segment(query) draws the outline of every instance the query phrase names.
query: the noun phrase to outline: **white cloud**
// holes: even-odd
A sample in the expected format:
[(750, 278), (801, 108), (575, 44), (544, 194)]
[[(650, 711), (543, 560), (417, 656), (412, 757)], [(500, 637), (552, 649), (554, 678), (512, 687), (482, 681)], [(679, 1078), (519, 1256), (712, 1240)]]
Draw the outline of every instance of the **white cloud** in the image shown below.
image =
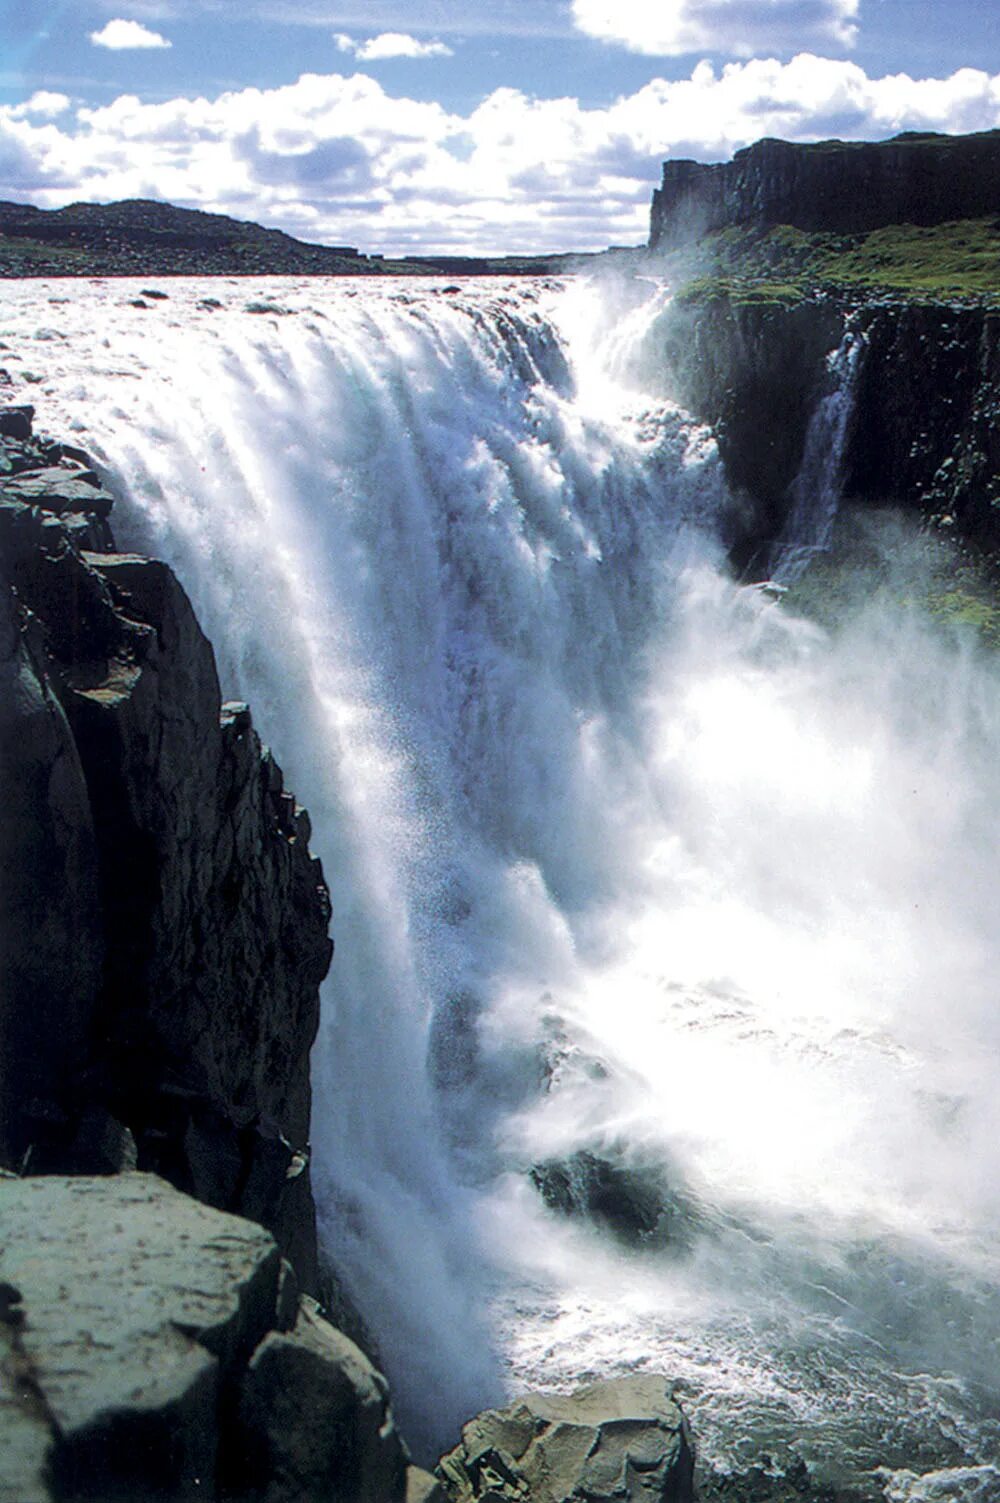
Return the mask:
[(40, 90), (31, 95), (26, 101), (10, 109), (10, 117), (16, 119), (34, 116), (50, 119), (65, 113), (72, 103), (70, 97), (62, 93)]
[(701, 61), (684, 80), (657, 80), (603, 108), (586, 108), (575, 98), (535, 99), (513, 89), (498, 89), (467, 114), (450, 113), (439, 104), (389, 94), (370, 75), (306, 75), (282, 89), (244, 89), (206, 98), (147, 103), (129, 94), (104, 107), (48, 115), (0, 106), (0, 197), (31, 197), (50, 208), (75, 199), (159, 198), (277, 225), (304, 238), (386, 251), (493, 251), (583, 249), (646, 239), (650, 196), (665, 155), (719, 160), (766, 134), (804, 141), (833, 136), (873, 140), (905, 129), (976, 130), (1000, 126), (1000, 76), (965, 68), (945, 78), (916, 80), (904, 74), (871, 79), (858, 64), (805, 53), (783, 62), (773, 58), (730, 63), (719, 70)]
[(167, 38), (136, 21), (117, 18), (108, 21), (101, 31), (90, 32), (90, 40), (93, 45), (112, 50), (159, 49), (170, 48), (173, 44)]
[(659, 0), (654, 4), (647, 0), (573, 0), (572, 13), (578, 29), (602, 41), (620, 44), (635, 52), (660, 56), (707, 52), (747, 57), (763, 52), (789, 53), (810, 47), (851, 47), (856, 39), (859, 0)]
[(361, 42), (344, 33), (336, 33), (333, 40), (340, 51), (351, 53), (361, 61), (373, 61), (397, 58), (416, 59), (453, 56), (453, 50), (445, 44), (438, 41), (422, 42), (409, 34), (397, 32), (385, 32)]

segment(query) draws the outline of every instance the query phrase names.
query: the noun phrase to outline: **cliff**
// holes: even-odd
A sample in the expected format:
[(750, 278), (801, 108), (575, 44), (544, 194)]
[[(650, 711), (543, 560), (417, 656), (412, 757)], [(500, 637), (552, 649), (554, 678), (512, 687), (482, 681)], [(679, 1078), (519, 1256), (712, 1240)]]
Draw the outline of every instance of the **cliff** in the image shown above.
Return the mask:
[(115, 551), (107, 517), (113, 501), (79, 452), (32, 438), (30, 408), (6, 408), (0, 416), (0, 774), (8, 790), (0, 870), (0, 1163), (23, 1172), (103, 1172), (139, 1165), (213, 1206), (247, 1215), (272, 1229), (308, 1289), (317, 1284), (316, 1251), (308, 1168), (309, 1054), (318, 1023), (318, 987), (330, 963), (329, 901), (320, 866), (308, 851), (309, 824), (254, 732), (246, 705), (222, 705), (213, 653), (177, 580), (164, 564)]
[(904, 223), (931, 225), (951, 220), (970, 219), (1000, 212), (1000, 130), (959, 137), (906, 133), (884, 142), (868, 143), (830, 141), (806, 145), (766, 138), (736, 153), (729, 163), (703, 164), (684, 159), (664, 162), (662, 184), (653, 197), (649, 244), (652, 249), (728, 226), (768, 227), (787, 224), (803, 230), (854, 233)]
[[(684, 283), (662, 328), (662, 355), (669, 392), (714, 427), (735, 498), (727, 538), (737, 570), (756, 577), (769, 571), (770, 548), (789, 516), (811, 421), (835, 382), (829, 356), (844, 340), (855, 350), (837, 483), (846, 502), (908, 508), (995, 560), (1000, 553), (1000, 444), (997, 439), (1000, 230), (984, 216), (1000, 210), (1000, 131), (967, 137), (907, 136), (875, 144), (758, 142), (726, 164), (668, 163), (650, 215), (656, 260)], [(704, 231), (695, 246), (688, 236), (696, 223)]]

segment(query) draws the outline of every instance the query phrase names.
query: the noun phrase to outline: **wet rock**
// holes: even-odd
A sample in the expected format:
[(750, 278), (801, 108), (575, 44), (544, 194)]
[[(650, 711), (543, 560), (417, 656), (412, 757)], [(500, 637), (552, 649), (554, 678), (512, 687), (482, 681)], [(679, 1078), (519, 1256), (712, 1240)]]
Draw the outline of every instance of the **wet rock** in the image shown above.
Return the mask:
[(756, 305), (723, 296), (675, 304), (664, 323), (661, 355), (671, 395), (714, 428), (734, 500), (723, 522), (724, 539), (740, 572), (751, 571), (783, 527), (791, 505), (791, 488), (802, 462), (810, 419), (829, 382), (827, 357), (842, 338), (846, 313), (830, 300), (804, 298), (791, 305)]
[(698, 1503), (884, 1503), (884, 1494), (881, 1488), (865, 1491), (824, 1483), (815, 1479), (804, 1461), (798, 1459), (782, 1470), (767, 1464), (751, 1468), (742, 1473), (724, 1474), (708, 1469), (697, 1480)]
[(449, 1498), (459, 1503), (563, 1503), (692, 1503), (693, 1454), (685, 1419), (671, 1396), (671, 1384), (662, 1377), (644, 1375), (595, 1384), (567, 1396), (526, 1395), (504, 1410), (485, 1411), (463, 1427), (462, 1443), (439, 1462), (438, 1473)]
[(563, 1214), (589, 1219), (609, 1229), (619, 1240), (632, 1245), (678, 1246), (689, 1242), (692, 1210), (683, 1197), (668, 1190), (659, 1171), (620, 1163), (583, 1149), (565, 1158), (546, 1161), (533, 1167), (529, 1176), (548, 1207)]
[(27, 440), (31, 435), (35, 408), (29, 405), (15, 406), (0, 406), (0, 436), (19, 440)]

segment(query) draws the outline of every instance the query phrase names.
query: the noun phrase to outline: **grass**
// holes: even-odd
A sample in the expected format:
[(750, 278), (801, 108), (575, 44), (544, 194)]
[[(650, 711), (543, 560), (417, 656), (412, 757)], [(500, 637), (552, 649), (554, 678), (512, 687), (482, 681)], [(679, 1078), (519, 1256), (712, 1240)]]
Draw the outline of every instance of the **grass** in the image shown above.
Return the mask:
[(966, 301), (1000, 306), (1000, 221), (990, 217), (928, 226), (900, 224), (857, 235), (808, 233), (786, 225), (755, 232), (731, 227), (706, 237), (701, 243), (698, 273), (685, 289), (685, 297), (692, 301), (724, 296), (738, 302), (789, 303), (820, 291), (892, 295), (927, 301)]

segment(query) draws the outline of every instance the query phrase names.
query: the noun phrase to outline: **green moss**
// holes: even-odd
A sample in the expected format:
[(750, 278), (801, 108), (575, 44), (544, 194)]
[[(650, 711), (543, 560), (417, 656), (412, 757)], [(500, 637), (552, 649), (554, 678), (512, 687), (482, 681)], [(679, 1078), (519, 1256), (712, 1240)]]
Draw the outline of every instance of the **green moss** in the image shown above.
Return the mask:
[(950, 589), (930, 592), (923, 603), (932, 615), (941, 622), (973, 631), (986, 643), (994, 648), (1000, 647), (1000, 600), (995, 593), (986, 594), (980, 584), (973, 589), (958, 586)]
[(724, 293), (741, 300), (788, 302), (815, 290), (880, 292), (927, 300), (965, 300), (1000, 304), (1000, 221), (984, 218), (927, 226), (904, 224), (855, 235), (808, 233), (790, 226), (752, 231), (729, 228), (705, 238), (701, 247), (702, 264), (691, 297)]
[(848, 507), (839, 517), (830, 550), (817, 555), (781, 598), (783, 608), (813, 620), (834, 633), (864, 611), (884, 606), (895, 612), (917, 612), (948, 633), (974, 639), (990, 651), (1000, 649), (1000, 584), (982, 560), (962, 552), (946, 536), (919, 530), (913, 520), (898, 513)]

